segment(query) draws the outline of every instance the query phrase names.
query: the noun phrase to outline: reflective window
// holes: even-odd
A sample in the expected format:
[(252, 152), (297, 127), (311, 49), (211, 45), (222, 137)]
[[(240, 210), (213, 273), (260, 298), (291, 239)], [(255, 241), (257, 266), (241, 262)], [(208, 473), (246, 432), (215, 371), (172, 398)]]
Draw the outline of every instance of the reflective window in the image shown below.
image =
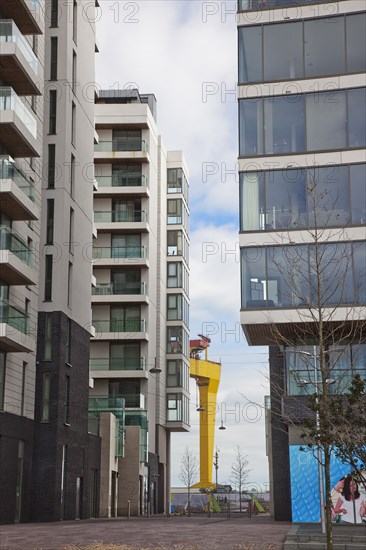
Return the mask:
[(244, 27), (239, 29), (238, 39), (239, 57), (239, 82), (258, 82), (262, 80), (262, 26), (255, 26), (253, 27)]
[(240, 231), (296, 229), (296, 228), (358, 225), (366, 223), (366, 164), (340, 166), (336, 165), (304, 169), (296, 169), (240, 173)]
[(242, 308), (259, 308), (304, 307), (360, 303), (365, 304), (366, 298), (366, 243), (323, 243), (316, 247), (312, 245), (278, 246), (274, 247), (250, 247), (241, 249), (242, 297)]
[(366, 106), (366, 88), (362, 88), (358, 89), (353, 89), (348, 91), (348, 122), (349, 144), (350, 147), (364, 147), (366, 144), (366, 118), (365, 114)]
[(306, 94), (306, 117), (307, 139), (307, 150), (337, 149), (346, 147), (347, 143), (346, 130), (346, 91), (330, 91), (330, 92), (311, 94)]
[(366, 178), (366, 164), (361, 164), (359, 165), (350, 165), (351, 199), (351, 206), (352, 224), (366, 224), (366, 184), (365, 186)]
[(347, 57), (347, 72), (366, 72), (366, 14), (364, 13), (359, 13), (354, 15), (350, 15), (346, 17), (346, 35)]
[(265, 25), (263, 28), (263, 51), (265, 52), (264, 61), (264, 80), (269, 81), (274, 80), (283, 80), (300, 78), (304, 74), (303, 61), (303, 27), (302, 22), (297, 22), (290, 25), (286, 23), (271, 25)]
[(305, 142), (304, 111), (304, 96), (300, 95), (290, 97), (286, 96), (280, 96), (272, 98), (265, 98), (264, 103), (265, 129), (265, 150), (266, 154), (278, 154), (298, 152), (304, 150)]
[(239, 103), (239, 111), (240, 155), (245, 156), (257, 156), (263, 154), (263, 103), (261, 99), (253, 100), (241, 100)]
[(304, 26), (305, 50), (305, 76), (309, 77), (323, 75), (330, 75), (345, 71), (345, 45), (344, 18), (332, 17), (331, 18), (319, 19), (305, 21)]

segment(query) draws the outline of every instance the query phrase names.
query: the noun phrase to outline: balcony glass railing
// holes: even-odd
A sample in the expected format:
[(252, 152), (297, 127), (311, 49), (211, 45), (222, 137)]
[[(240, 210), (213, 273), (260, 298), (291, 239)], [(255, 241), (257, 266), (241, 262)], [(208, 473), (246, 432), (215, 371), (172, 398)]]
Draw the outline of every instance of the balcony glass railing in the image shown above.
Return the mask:
[(19, 235), (18, 235), (11, 229), (5, 226), (0, 226), (0, 250), (8, 250), (16, 256), (23, 262), (29, 265), (31, 264), (32, 256), (31, 250)]
[(146, 294), (146, 283), (99, 283), (94, 287), (92, 289), (92, 294), (98, 296), (121, 295), (139, 295)]
[(15, 112), (15, 113), (27, 128), (36, 139), (37, 133), (37, 123), (35, 118), (30, 112), (26, 106), (20, 98), (11, 87), (5, 86), (0, 86), (0, 111), (11, 110)]
[(120, 457), (124, 456), (125, 442), (125, 399), (118, 396), (98, 396), (89, 398), (88, 432), (99, 436), (100, 424), (100, 414), (106, 412), (114, 414), (117, 420), (116, 424), (115, 447), (115, 456)]
[(28, 334), (29, 321), (29, 317), (25, 311), (19, 308), (14, 306), (7, 300), (0, 300), (0, 323), (5, 323), (24, 334)]
[(128, 246), (124, 247), (93, 247), (93, 259), (124, 259), (131, 258), (141, 259), (146, 257), (146, 248), (143, 246)]
[(129, 151), (146, 152), (147, 150), (147, 145), (145, 140), (128, 140), (116, 139), (112, 141), (101, 141), (95, 145), (95, 152), (131, 152)]
[(136, 358), (90, 358), (89, 365), (90, 371), (108, 371), (119, 370), (123, 371), (138, 370), (145, 370), (146, 366), (146, 358), (142, 357)]
[(106, 333), (113, 332), (111, 333), (124, 332), (145, 332), (145, 320), (138, 318), (132, 318), (127, 320), (119, 320), (115, 319), (107, 320), (93, 320), (92, 325), (94, 326), (97, 333)]
[(304, 6), (314, 4), (325, 3), (330, 2), (334, 2), (334, 0), (238, 0), (238, 11), (260, 11), (266, 9), (272, 9), (288, 7), (293, 6)]
[(132, 210), (134, 211), (94, 211), (94, 223), (105, 223), (112, 222), (110, 223), (119, 222), (146, 222), (147, 218), (146, 211), (138, 211)]
[(8, 155), (0, 155), (0, 179), (9, 179), (13, 180), (22, 191), (34, 202), (35, 200), (35, 192), (34, 183), (30, 179), (21, 169), (15, 161)]
[(147, 187), (147, 177), (138, 173), (130, 173), (126, 174), (114, 174), (111, 176), (95, 176), (99, 187), (128, 187), (132, 186), (139, 187)]
[(30, 45), (19, 30), (17, 26), (13, 20), (8, 20), (0, 20), (0, 42), (8, 42), (15, 43), (19, 48), (19, 49), (34, 72), (37, 73), (38, 67), (38, 60), (32, 49)]

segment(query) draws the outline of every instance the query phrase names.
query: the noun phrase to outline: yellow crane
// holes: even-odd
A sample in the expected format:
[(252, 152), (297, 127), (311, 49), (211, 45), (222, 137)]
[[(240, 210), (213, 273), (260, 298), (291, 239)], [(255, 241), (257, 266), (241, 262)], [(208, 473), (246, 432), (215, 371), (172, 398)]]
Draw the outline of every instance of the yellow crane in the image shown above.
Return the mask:
[[(214, 446), (214, 441), (215, 423), (217, 404), (217, 394), (220, 380), (221, 370), (221, 363), (210, 361), (208, 359), (208, 348), (211, 340), (205, 336), (199, 334), (199, 339), (190, 341), (190, 377), (195, 379), (199, 392), (199, 400), (198, 409), (200, 412), (200, 481), (192, 487), (198, 488), (215, 489), (215, 485), (212, 481), (212, 473)], [(204, 359), (200, 358), (203, 351), (204, 353)]]

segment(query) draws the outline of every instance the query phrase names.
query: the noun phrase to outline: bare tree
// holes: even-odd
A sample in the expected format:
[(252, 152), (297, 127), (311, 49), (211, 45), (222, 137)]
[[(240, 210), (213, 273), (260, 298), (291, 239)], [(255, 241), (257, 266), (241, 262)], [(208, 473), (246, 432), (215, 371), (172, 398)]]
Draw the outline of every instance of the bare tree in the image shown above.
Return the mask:
[[(292, 311), (289, 322), (276, 322), (269, 316), (272, 335), (272, 343), (284, 351), (287, 379), (271, 378), (271, 394), (278, 403), (272, 409), (283, 422), (282, 427), (289, 425), (302, 425), (304, 443), (321, 464), (325, 485), (325, 518), (327, 549), (333, 550), (332, 508), (330, 474), (331, 455), (343, 439), (343, 459), (354, 435), (350, 429), (350, 418), (355, 419), (355, 406), (347, 419), (339, 400), (335, 400), (336, 394), (344, 394), (353, 377), (351, 362), (347, 364), (350, 346), (356, 347), (365, 341), (366, 332), (365, 309), (365, 272), (360, 265), (355, 271), (354, 257), (360, 244), (349, 239), (347, 224), (340, 227), (341, 223), (337, 218), (340, 214), (339, 197), (332, 194), (332, 186), (318, 185), (315, 176), (309, 176), (306, 187), (308, 225), (301, 221), (302, 235), (298, 242), (294, 244), (291, 232), (273, 233), (274, 246), (269, 248), (267, 261), (282, 282), (282, 300)], [(294, 394), (304, 396), (293, 400), (286, 398), (290, 386), (297, 387)], [(356, 436), (362, 439), (362, 431)]]
[(188, 495), (188, 516), (192, 515), (191, 514), (191, 488), (193, 484), (197, 481), (198, 477), (199, 469), (198, 460), (196, 456), (194, 455), (192, 450), (187, 446), (181, 459), (181, 467), (178, 476), (180, 480), (184, 485), (187, 489)]
[(249, 462), (246, 456), (242, 450), (239, 445), (237, 445), (236, 452), (236, 457), (231, 467), (231, 474), (230, 481), (234, 486), (238, 488), (239, 494), (239, 500), (240, 512), (242, 512), (242, 489), (250, 471), (252, 471), (248, 468)]

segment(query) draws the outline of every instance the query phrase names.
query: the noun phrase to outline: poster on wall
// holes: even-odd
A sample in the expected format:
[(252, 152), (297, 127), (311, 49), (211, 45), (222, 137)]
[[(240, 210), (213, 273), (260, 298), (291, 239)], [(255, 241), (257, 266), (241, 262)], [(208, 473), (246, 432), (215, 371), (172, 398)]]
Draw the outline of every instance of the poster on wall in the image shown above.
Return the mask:
[[(290, 457), (290, 470), (292, 513), (292, 521), (296, 523), (320, 522), (320, 500), (318, 474), (318, 462), (310, 450), (303, 450), (304, 446), (292, 445), (289, 447)], [(331, 459), (331, 478), (332, 518), (335, 523), (354, 524), (366, 523), (366, 490), (355, 472), (352, 472), (351, 466), (343, 463), (333, 455)]]

